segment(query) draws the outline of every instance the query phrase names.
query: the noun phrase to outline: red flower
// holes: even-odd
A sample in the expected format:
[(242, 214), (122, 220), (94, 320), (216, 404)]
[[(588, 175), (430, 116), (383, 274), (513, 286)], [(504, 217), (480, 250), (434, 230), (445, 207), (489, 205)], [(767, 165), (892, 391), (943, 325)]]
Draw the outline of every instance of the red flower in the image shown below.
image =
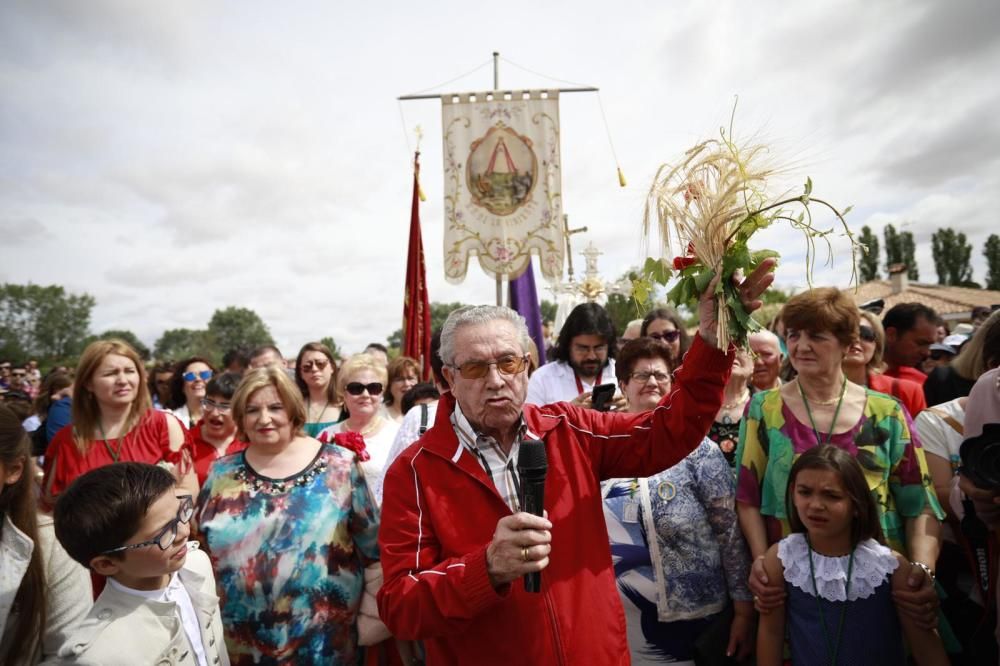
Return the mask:
[(673, 260), (673, 267), (675, 271), (680, 271), (698, 262), (698, 259), (694, 257), (675, 257)]
[(334, 443), (342, 447), (353, 451), (358, 457), (359, 461), (364, 462), (370, 459), (363, 436), (356, 432), (342, 432), (334, 434)]

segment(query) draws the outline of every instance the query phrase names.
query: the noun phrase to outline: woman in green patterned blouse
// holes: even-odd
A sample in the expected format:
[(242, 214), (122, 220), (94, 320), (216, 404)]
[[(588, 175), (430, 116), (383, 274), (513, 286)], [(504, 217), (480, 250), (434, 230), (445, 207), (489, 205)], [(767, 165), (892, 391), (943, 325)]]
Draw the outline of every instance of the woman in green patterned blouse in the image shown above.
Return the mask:
[(782, 581), (768, 582), (760, 560), (769, 546), (789, 533), (785, 496), (789, 471), (798, 455), (819, 444), (831, 444), (850, 452), (861, 464), (879, 509), (881, 526), (890, 547), (907, 554), (912, 563), (910, 575), (911, 591), (897, 596), (897, 604), (927, 628), (935, 625), (938, 600), (933, 584), (933, 569), (938, 555), (941, 512), (919, 443), (912, 438), (910, 417), (894, 398), (849, 382), (841, 369), (844, 355), (859, 333), (859, 315), (853, 299), (836, 288), (817, 288), (790, 298), (783, 311), (789, 360), (799, 375), (779, 388), (754, 394), (741, 427), (737, 461), (737, 505), (740, 523), (755, 561), (750, 583), (759, 611), (766, 612), (782, 603), (784, 596)]

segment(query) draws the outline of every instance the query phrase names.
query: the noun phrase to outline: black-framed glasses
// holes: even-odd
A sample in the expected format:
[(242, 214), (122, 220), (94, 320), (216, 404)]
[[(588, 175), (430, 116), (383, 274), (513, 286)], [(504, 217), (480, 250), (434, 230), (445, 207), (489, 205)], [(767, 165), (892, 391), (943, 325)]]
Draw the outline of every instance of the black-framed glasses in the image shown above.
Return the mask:
[(859, 329), (859, 336), (861, 340), (867, 342), (871, 343), (876, 341), (876, 335), (874, 331), (871, 327), (867, 326), (861, 326)]
[(669, 382), (671, 379), (670, 374), (658, 371), (654, 372), (644, 372), (634, 372), (630, 374), (630, 378), (637, 380), (641, 383), (646, 383), (651, 377), (655, 379), (657, 383), (661, 383)]
[(201, 401), (202, 408), (207, 411), (216, 411), (222, 414), (230, 413), (232, 409), (232, 403), (219, 403), (207, 398), (203, 398)]
[(176, 539), (177, 535), (178, 524), (182, 523), (187, 524), (193, 515), (194, 509), (193, 499), (191, 495), (177, 496), (181, 501), (177, 516), (172, 520), (158, 533), (150, 540), (135, 544), (127, 545), (105, 551), (101, 554), (109, 554), (131, 550), (154, 545), (165, 551), (169, 549)]
[(649, 334), (648, 337), (665, 342), (672, 343), (678, 340), (680, 336), (680, 331), (678, 330), (669, 331)]
[(201, 379), (203, 381), (209, 381), (212, 377), (214, 373), (210, 370), (205, 370), (197, 373), (193, 372), (187, 372), (182, 375), (182, 378), (187, 382), (193, 382), (197, 379)]
[(330, 363), (326, 360), (317, 359), (303, 362), (300, 367), (302, 372), (311, 372), (315, 366), (316, 371), (323, 371)]
[(529, 360), (528, 356), (505, 355), (493, 361), (468, 361), (458, 366), (453, 366), (464, 379), (479, 379), (487, 375), (490, 367), (495, 365), (500, 373), (506, 375), (513, 375), (521, 372), (527, 367)]
[(366, 391), (372, 396), (377, 396), (382, 394), (384, 387), (382, 383), (376, 382), (365, 384), (358, 382), (351, 382), (345, 385), (346, 392), (353, 396), (360, 396)]

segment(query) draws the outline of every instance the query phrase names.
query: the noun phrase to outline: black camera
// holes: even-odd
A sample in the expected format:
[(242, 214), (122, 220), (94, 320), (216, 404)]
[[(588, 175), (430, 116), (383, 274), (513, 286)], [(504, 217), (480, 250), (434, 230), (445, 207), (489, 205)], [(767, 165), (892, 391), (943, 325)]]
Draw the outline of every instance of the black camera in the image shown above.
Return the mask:
[(960, 455), (962, 463), (961, 472), (966, 476), (979, 488), (991, 490), (1000, 490), (1000, 423), (984, 424), (983, 433), (975, 437), (964, 440), (960, 448)]

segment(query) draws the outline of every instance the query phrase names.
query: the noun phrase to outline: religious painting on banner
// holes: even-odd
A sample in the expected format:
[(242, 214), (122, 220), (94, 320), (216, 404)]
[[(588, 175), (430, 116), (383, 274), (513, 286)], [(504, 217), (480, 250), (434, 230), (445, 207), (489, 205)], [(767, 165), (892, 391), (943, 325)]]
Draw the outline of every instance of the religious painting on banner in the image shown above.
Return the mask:
[(507, 275), (513, 280), (526, 270), (532, 253), (537, 254), (541, 273), (549, 281), (561, 279), (563, 260), (560, 136), (557, 92), (535, 90), (498, 93), (449, 94), (442, 97), (445, 191), (444, 263), (446, 280), (458, 284), (465, 279), (470, 255), (477, 255), (482, 269), (490, 276)]

